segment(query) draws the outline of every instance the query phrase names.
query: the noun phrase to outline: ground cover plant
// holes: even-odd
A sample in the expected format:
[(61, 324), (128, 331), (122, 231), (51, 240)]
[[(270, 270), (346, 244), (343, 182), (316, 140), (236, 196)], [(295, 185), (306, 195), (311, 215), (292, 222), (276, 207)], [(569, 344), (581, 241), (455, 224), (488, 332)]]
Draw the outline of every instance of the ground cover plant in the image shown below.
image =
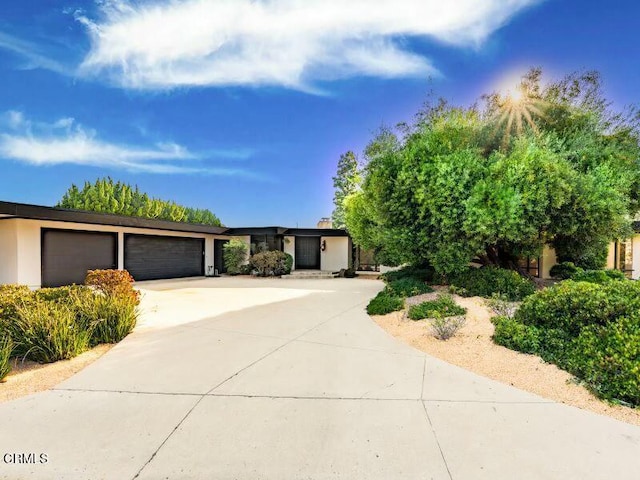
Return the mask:
[(514, 301), (521, 300), (530, 295), (536, 290), (535, 284), (515, 271), (506, 269), (488, 266), (490, 267), (470, 268), (460, 273), (450, 275), (450, 284), (456, 287), (456, 292), (463, 296), (478, 296), (489, 298), (497, 294), (504, 296), (507, 300)]
[(417, 278), (411, 277), (406, 277), (392, 281), (387, 284), (386, 289), (397, 296), (405, 298), (422, 294), (433, 292), (433, 289), (423, 281)]
[(595, 393), (602, 398), (640, 407), (640, 282), (626, 280), (608, 281), (604, 283), (579, 282), (567, 280), (532, 295), (525, 299), (512, 318), (494, 317), (495, 330), (494, 341), (499, 344), (522, 352), (536, 354), (573, 374)]
[(376, 295), (369, 303), (367, 306), (367, 313), (370, 315), (384, 315), (404, 309), (404, 299), (386, 290), (383, 290)]
[(426, 318), (447, 317), (465, 315), (467, 311), (467, 309), (456, 304), (456, 303), (451, 295), (440, 294), (437, 299), (423, 302), (416, 305), (412, 305), (409, 309), (408, 316), (411, 320), (421, 320)]
[(133, 289), (133, 280), (127, 272), (106, 270), (96, 270), (88, 273), (86, 286), (75, 286), (43, 289), (32, 291), (24, 286), (0, 285), (0, 379), (10, 372), (10, 357), (33, 360), (42, 364), (73, 358), (93, 346), (103, 343), (117, 343), (129, 334), (136, 325), (138, 315), (139, 293)]

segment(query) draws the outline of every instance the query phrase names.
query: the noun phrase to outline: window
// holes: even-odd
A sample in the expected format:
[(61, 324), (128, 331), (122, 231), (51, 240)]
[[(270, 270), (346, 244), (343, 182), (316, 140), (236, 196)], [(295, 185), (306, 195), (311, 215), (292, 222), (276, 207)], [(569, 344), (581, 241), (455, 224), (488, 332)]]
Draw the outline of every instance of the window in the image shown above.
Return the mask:
[(251, 241), (250, 239), (251, 246), (250, 253), (252, 255), (259, 252), (266, 251), (283, 251), (283, 237), (279, 235), (251, 235)]
[(519, 260), (519, 267), (528, 274), (533, 277), (540, 277), (540, 261), (539, 257), (521, 257)]

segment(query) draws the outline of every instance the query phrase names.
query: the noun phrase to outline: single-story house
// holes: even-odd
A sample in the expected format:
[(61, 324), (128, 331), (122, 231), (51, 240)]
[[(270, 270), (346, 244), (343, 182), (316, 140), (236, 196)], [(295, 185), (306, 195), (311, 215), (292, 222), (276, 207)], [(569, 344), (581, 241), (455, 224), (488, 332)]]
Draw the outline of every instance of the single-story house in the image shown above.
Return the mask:
[(91, 269), (127, 269), (136, 280), (146, 280), (201, 276), (212, 276), (225, 271), (222, 255), (224, 243), (233, 238), (241, 239), (249, 245), (264, 243), (271, 249), (281, 250), (292, 255), (294, 259), (294, 270), (312, 269), (330, 271), (337, 271), (350, 266), (352, 245), (349, 236), (344, 230), (325, 228), (312, 229), (275, 227), (235, 228), (209, 226), (24, 204), (0, 201), (0, 284), (15, 283), (27, 285), (33, 288), (57, 286), (83, 282), (87, 271)]

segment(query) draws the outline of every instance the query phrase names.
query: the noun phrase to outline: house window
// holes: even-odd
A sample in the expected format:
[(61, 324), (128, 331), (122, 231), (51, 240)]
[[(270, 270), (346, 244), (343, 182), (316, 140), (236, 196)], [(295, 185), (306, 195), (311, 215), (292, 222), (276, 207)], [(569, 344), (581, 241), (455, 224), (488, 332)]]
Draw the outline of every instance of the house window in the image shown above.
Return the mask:
[(540, 257), (521, 257), (519, 260), (519, 266), (521, 270), (525, 272), (529, 275), (533, 277), (540, 277)]
[(620, 242), (616, 242), (616, 268), (624, 272), (627, 277), (631, 278), (633, 270), (633, 255), (632, 240), (630, 239)]
[(251, 239), (250, 243), (251, 249), (251, 255), (264, 251), (283, 251), (283, 237), (279, 235), (251, 235)]

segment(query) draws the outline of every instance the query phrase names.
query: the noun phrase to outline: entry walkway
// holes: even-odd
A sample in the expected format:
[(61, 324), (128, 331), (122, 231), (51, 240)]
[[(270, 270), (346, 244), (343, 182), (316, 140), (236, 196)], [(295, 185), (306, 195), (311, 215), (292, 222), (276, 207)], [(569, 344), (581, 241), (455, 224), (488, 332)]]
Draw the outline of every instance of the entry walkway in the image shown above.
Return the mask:
[(365, 304), (383, 287), (379, 281), (341, 279), (300, 281), (222, 278), (175, 282), (148, 282), (142, 326), (98, 361), (53, 390), (0, 405), (0, 453), (46, 453), (48, 463), (19, 465), (0, 462), (0, 478), (85, 479), (350, 479), (491, 479), (637, 479), (640, 471), (640, 428), (564, 405), (560, 405), (459, 369), (399, 343), (374, 324), (364, 312)]

